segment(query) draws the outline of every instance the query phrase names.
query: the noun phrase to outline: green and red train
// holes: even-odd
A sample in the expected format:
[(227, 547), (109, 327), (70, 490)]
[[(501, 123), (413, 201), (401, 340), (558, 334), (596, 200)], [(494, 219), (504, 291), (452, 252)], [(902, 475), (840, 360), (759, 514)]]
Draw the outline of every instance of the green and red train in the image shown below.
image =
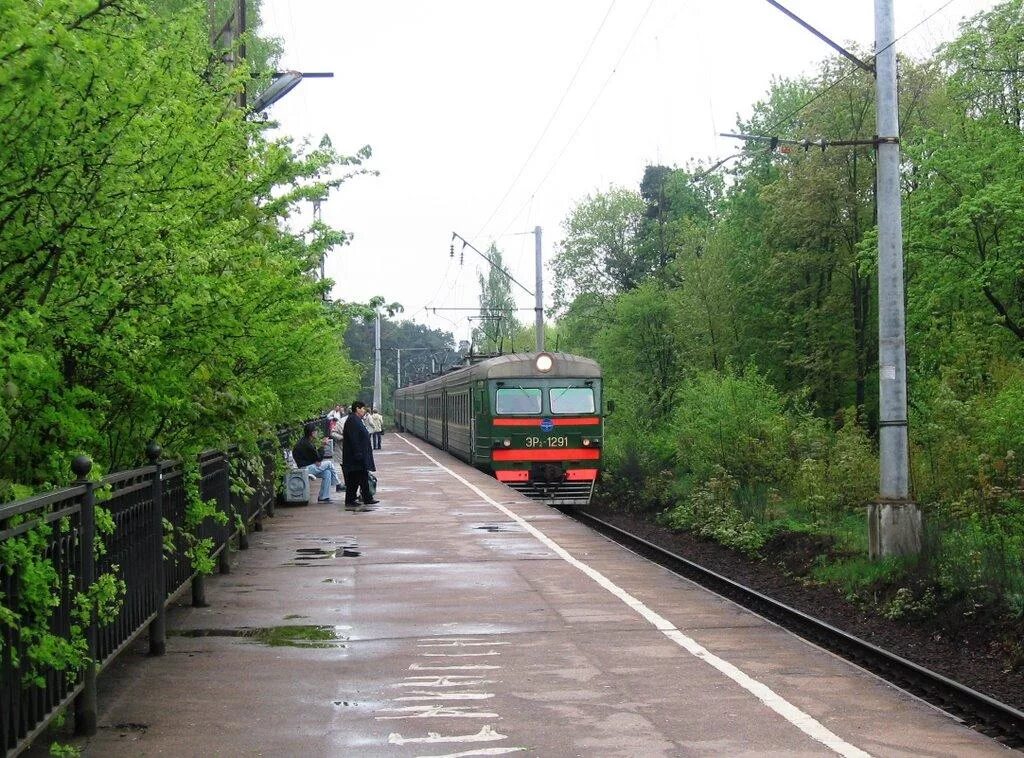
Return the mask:
[(554, 505), (577, 505), (589, 503), (601, 465), (604, 409), (601, 368), (595, 361), (568, 353), (516, 353), (488, 359), (413, 386), (401, 388), (395, 394), (395, 423), (399, 431), (407, 431), (494, 476), (526, 496)]

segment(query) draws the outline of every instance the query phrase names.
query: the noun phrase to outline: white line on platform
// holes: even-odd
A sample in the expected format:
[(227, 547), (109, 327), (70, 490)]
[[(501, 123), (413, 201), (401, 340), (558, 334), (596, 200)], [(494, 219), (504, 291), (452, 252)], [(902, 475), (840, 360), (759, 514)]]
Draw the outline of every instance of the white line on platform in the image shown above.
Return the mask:
[(397, 745), (414, 744), (421, 744), (451, 742), (469, 742), (496, 741), (506, 739), (506, 735), (501, 734), (488, 725), (484, 725), (479, 732), (473, 734), (445, 736), (435, 732), (428, 732), (427, 737), (404, 737), (398, 733), (392, 733), (389, 737), (388, 743)]
[(487, 680), (479, 676), (459, 675), (450, 675), (446, 676), (415, 676), (405, 677), (405, 682), (391, 684), (396, 687), (461, 687), (495, 683), (495, 680)]
[(484, 756), (503, 755), (518, 752), (523, 752), (528, 749), (524, 747), (511, 747), (507, 748), (485, 748), (441, 755), (423, 756), (419, 756), (416, 758), (467, 758), (470, 756)]
[(763, 703), (813, 739), (821, 743), (840, 755), (850, 758), (871, 758), (870, 754), (847, 742), (812, 717), (760, 682), (751, 677), (729, 662), (715, 655), (678, 629), (673, 624), (595, 569), (576, 558), (545, 534), (521, 517), (490, 497), (479, 488), (454, 471), (445, 466), (399, 433), (397, 437), (521, 526), (561, 558), (581, 571), (623, 602), (678, 645), (713, 667), (759, 699)]
[(412, 718), (432, 718), (436, 717), (447, 718), (500, 718), (499, 714), (488, 712), (477, 712), (472, 707), (454, 706), (425, 705), (423, 706), (409, 706), (393, 708), (380, 708), (377, 712), (390, 712), (404, 714), (393, 716), (374, 716), (378, 720), (392, 720)]
[(393, 701), (412, 701), (435, 700), (486, 700), (494, 697), (493, 693), (467, 693), (463, 692), (449, 693), (442, 693), (427, 691), (414, 691), (413, 694), (390, 699)]

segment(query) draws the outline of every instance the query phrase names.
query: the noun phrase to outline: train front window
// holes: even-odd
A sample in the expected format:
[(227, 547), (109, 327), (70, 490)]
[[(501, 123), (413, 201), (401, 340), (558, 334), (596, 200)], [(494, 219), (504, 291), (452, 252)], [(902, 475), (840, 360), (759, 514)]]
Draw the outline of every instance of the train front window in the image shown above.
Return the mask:
[(540, 388), (524, 388), (519, 386), (512, 388), (498, 388), (496, 392), (496, 413), (504, 415), (515, 415), (540, 414), (542, 410), (542, 394)]
[(550, 392), (550, 405), (552, 414), (568, 414), (595, 413), (595, 405), (593, 389), (589, 387), (551, 387)]

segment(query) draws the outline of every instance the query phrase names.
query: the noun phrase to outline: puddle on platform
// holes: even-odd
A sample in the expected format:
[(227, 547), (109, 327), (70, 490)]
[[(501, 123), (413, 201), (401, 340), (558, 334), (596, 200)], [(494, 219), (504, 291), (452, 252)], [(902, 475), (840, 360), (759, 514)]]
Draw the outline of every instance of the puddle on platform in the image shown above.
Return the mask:
[(245, 627), (229, 629), (184, 629), (168, 631), (168, 635), (191, 638), (210, 637), (231, 637), (242, 638), (255, 643), (272, 647), (331, 648), (346, 647), (343, 643), (349, 638), (341, 632), (350, 627), (311, 625), (287, 625), (274, 627)]
[(337, 548), (331, 550), (327, 550), (319, 548), (301, 548), (296, 551), (299, 557), (308, 560), (318, 560), (332, 558), (336, 557), (338, 551)]
[(316, 540), (331, 543), (324, 547), (297, 548), (294, 560), (283, 565), (289, 566), (308, 566), (317, 565), (316, 562), (332, 560), (341, 557), (359, 557), (361, 553), (354, 537), (344, 537), (331, 540), (310, 538)]
[(473, 525), (473, 529), (486, 531), (490, 533), (509, 532), (523, 532), (522, 528), (514, 522), (500, 522), (498, 523), (490, 523), (478, 525)]

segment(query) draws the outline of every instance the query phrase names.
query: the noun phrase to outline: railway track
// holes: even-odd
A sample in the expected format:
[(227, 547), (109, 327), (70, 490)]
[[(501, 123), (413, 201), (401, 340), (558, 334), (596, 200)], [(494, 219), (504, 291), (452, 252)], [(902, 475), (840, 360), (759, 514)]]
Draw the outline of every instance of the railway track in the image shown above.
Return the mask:
[(981, 693), (858, 638), (798, 610), (777, 601), (619, 528), (579, 509), (565, 508), (565, 513), (635, 552), (768, 619), (812, 642), (849, 660), (947, 712), (968, 726), (1012, 748), (1024, 749), (1024, 713)]

